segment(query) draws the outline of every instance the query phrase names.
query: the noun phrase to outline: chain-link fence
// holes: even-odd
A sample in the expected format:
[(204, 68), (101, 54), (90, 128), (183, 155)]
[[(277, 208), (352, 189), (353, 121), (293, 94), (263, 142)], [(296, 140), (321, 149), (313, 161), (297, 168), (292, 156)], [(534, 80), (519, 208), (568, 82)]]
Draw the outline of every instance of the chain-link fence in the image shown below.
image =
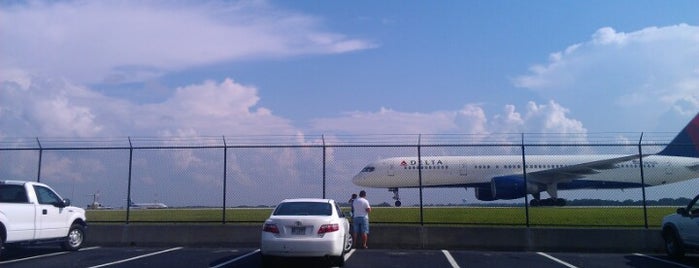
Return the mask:
[[(490, 135), (391, 135), (359, 136), (274, 136), (167, 138), (49, 139), (3, 138), (0, 142), (0, 179), (34, 180), (48, 184), (75, 205), (88, 208), (88, 217), (95, 222), (260, 222), (266, 218), (274, 205), (282, 199), (304, 197), (330, 198), (346, 204), (351, 194), (365, 189), (373, 207), (372, 222), (410, 224), (581, 226), (656, 227), (664, 215), (671, 213), (698, 193), (697, 171), (699, 160), (679, 157), (656, 157), (672, 137), (667, 134), (606, 133), (593, 135), (514, 134)], [(395, 173), (399, 177), (407, 171), (420, 178), (419, 185), (398, 184), (394, 186), (375, 188), (355, 185), (351, 179), (370, 164), (387, 158), (428, 159), (441, 162), (440, 157), (464, 157), (465, 162), (449, 167), (448, 172), (461, 181), (436, 186), (434, 181), (447, 178), (431, 176), (430, 163), (418, 162), (416, 168)], [(566, 199), (566, 206), (532, 206), (533, 195), (524, 193), (524, 189), (539, 193), (541, 200), (550, 199), (552, 186), (558, 188), (557, 197)], [(505, 198), (481, 198), (508, 189), (516, 196)], [(399, 188), (401, 207), (395, 207), (390, 188)], [(697, 176), (685, 174), (687, 169)]]

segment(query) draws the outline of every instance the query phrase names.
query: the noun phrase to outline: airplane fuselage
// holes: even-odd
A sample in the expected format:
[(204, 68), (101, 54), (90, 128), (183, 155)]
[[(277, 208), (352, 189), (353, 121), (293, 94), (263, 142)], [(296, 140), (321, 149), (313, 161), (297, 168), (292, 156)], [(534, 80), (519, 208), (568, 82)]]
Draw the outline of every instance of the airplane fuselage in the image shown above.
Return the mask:
[[(436, 156), (422, 157), (418, 163), (418, 157), (398, 157), (383, 159), (371, 164), (353, 178), (353, 183), (360, 186), (380, 188), (441, 187), (481, 187), (491, 183), (492, 178), (507, 176), (523, 176), (524, 172), (531, 173), (547, 170), (554, 170), (574, 166), (580, 163), (586, 163), (613, 158), (623, 157), (623, 155), (529, 155), (524, 158), (525, 166), (521, 155), (491, 155), (487, 156)], [(699, 164), (699, 158), (652, 155), (639, 159), (617, 163), (607, 169), (599, 170), (583, 175), (578, 179), (558, 181), (558, 189), (582, 189), (625, 188), (638, 187), (642, 186), (641, 171), (641, 161), (643, 165), (643, 183), (648, 186), (670, 183), (699, 177), (699, 172), (696, 168)], [(422, 170), (422, 181), (420, 183), (419, 166)]]

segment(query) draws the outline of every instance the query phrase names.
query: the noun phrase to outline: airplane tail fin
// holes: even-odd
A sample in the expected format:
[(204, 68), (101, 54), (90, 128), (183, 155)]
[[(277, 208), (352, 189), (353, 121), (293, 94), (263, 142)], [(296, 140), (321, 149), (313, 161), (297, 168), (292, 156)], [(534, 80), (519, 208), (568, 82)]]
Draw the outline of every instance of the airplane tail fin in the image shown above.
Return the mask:
[(658, 153), (660, 155), (673, 156), (692, 157), (699, 158), (699, 112), (676, 137), (672, 140), (668, 146)]

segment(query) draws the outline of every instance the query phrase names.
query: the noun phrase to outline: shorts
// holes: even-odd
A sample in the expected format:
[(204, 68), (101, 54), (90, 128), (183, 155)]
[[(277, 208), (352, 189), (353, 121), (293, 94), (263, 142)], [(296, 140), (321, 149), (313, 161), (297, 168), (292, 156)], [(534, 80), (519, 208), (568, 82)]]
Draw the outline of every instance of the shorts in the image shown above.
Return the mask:
[(353, 228), (356, 233), (364, 233), (369, 234), (369, 221), (368, 217), (354, 217), (353, 220)]

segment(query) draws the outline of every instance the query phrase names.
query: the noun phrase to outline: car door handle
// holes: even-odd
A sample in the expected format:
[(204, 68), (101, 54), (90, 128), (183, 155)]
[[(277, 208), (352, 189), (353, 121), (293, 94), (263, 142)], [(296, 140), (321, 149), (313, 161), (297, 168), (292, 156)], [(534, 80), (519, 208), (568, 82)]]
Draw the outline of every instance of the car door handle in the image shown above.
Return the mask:
[(47, 215), (47, 210), (45, 209), (43, 209), (42, 212), (43, 215)]

